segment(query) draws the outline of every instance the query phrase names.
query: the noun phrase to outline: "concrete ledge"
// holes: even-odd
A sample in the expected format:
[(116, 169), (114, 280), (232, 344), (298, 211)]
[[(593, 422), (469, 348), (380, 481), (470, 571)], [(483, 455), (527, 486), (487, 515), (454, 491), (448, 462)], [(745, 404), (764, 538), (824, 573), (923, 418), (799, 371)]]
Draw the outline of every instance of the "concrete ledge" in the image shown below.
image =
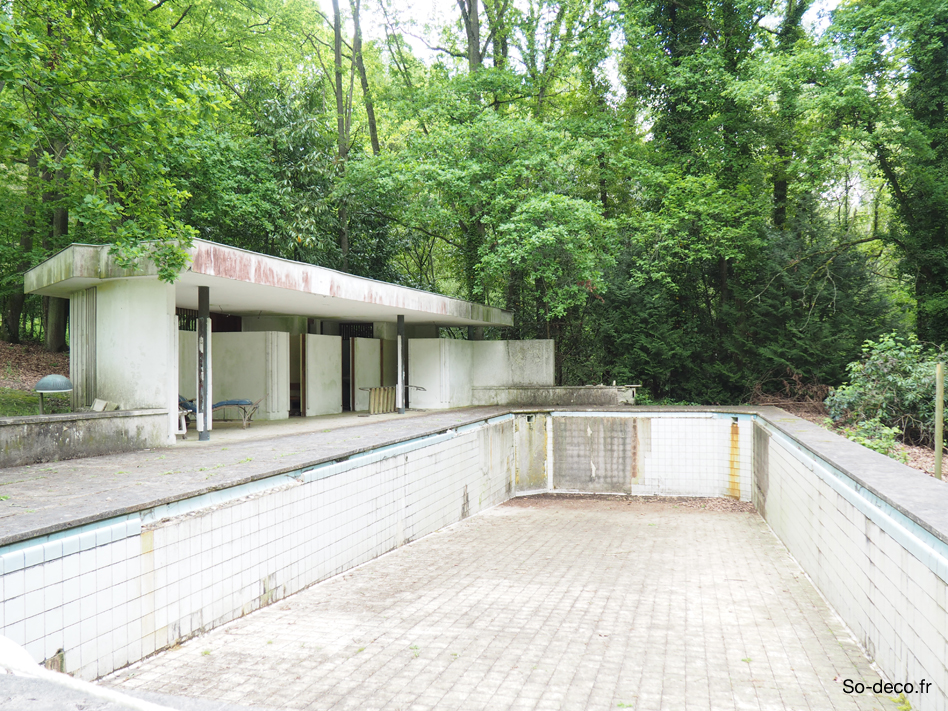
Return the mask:
[[(915, 692), (906, 692), (914, 709), (945, 709), (948, 698), (948, 666), (943, 652), (948, 644), (948, 613), (945, 608), (948, 582), (948, 485), (776, 408), (761, 408), (754, 432), (754, 501), (761, 514), (854, 634), (869, 656), (892, 682), (915, 682)], [(927, 679), (934, 688), (920, 691), (918, 681)]]
[(168, 413), (163, 408), (107, 412), (76, 413), (8, 418), (0, 418), (0, 468), (138, 450), (160, 446), (165, 443)]
[(627, 404), (624, 400), (625, 388), (610, 386), (500, 386), (495, 387), (483, 386), (475, 386), (471, 388), (473, 406), (506, 405), (532, 406), (543, 407), (587, 406), (612, 407)]

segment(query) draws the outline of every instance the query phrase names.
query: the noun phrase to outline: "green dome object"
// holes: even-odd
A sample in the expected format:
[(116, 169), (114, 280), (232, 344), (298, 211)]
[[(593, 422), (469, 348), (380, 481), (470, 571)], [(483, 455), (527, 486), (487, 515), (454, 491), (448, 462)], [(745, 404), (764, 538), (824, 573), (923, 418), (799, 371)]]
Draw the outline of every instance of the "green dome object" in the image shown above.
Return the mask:
[(42, 378), (33, 389), (39, 393), (55, 393), (70, 392), (73, 390), (73, 386), (69, 379), (64, 376), (57, 374), (51, 374)]

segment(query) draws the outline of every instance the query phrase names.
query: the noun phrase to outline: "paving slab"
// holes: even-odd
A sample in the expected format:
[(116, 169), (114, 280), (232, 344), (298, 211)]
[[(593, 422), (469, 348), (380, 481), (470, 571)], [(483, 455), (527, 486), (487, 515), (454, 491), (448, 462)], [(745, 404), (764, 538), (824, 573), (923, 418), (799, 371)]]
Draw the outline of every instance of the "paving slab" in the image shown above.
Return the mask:
[(126, 695), (130, 697), (126, 702), (99, 698), (93, 694), (62, 686), (49, 680), (3, 674), (0, 678), (0, 710), (5, 711), (141, 711), (141, 706), (135, 704), (135, 699), (141, 699), (171, 711), (272, 711), (261, 707), (238, 706), (224, 702), (144, 692), (134, 692)]
[(404, 416), (310, 418), (285, 423), (293, 434), (281, 434), (281, 428), (273, 425), (223, 434), (206, 443), (188, 442), (164, 448), (0, 469), (0, 546), (214, 491), (349, 456), (367, 450), (442, 431), (502, 414), (510, 408), (484, 407), (431, 412), (417, 412)]
[(673, 709), (860, 710), (897, 708), (888, 697), (844, 694), (844, 679), (872, 683), (880, 678), (838, 617), (831, 611), (766, 523), (746, 504), (717, 500), (546, 495), (515, 499), (103, 679), (102, 683), (119, 689), (283, 709)]

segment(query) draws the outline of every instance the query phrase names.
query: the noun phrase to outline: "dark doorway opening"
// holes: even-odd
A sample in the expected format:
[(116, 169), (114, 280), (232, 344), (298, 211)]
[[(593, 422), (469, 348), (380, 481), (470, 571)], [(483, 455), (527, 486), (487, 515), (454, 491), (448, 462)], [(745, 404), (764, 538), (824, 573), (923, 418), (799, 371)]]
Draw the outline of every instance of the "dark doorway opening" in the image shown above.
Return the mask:
[(342, 338), (342, 407), (343, 411), (352, 411), (355, 398), (354, 388), (355, 384), (354, 351), (351, 338), (374, 338), (374, 328), (372, 323), (341, 323), (340, 328), (340, 334)]

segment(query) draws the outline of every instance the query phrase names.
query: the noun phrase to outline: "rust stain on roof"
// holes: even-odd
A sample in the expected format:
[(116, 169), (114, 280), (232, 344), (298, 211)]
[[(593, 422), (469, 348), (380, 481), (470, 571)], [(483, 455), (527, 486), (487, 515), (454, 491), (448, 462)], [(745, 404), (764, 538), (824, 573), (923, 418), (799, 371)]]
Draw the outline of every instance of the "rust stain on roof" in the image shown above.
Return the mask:
[(492, 318), (494, 309), (427, 292), (420, 292), (393, 284), (381, 284), (360, 277), (341, 274), (313, 265), (293, 262), (248, 252), (227, 246), (202, 241), (196, 243), (191, 268), (193, 273), (230, 279), (247, 283), (375, 305), (401, 311), (412, 311), (469, 320), (502, 323), (504, 319)]

